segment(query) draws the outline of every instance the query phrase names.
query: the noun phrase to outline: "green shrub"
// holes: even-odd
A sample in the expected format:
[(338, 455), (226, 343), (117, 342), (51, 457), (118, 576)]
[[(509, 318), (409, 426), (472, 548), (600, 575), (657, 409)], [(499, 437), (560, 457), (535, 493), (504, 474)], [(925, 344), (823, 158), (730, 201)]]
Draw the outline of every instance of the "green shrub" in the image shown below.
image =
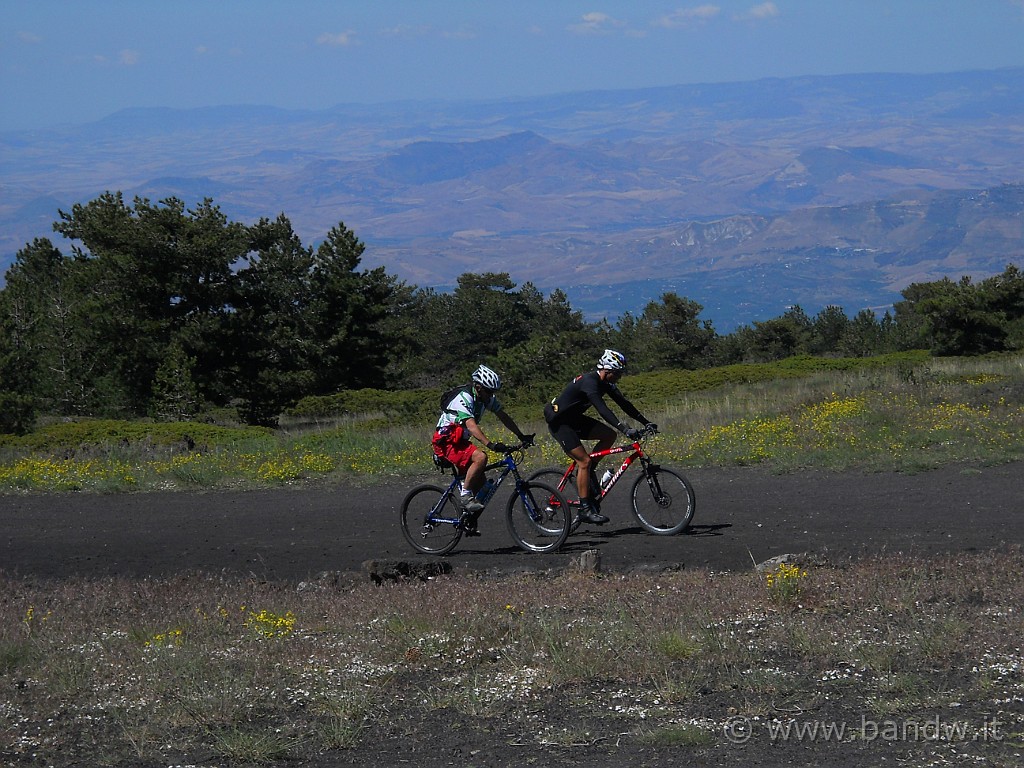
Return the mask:
[(390, 391), (365, 388), (357, 390), (345, 390), (328, 396), (312, 396), (301, 399), (296, 405), (285, 412), (288, 417), (302, 419), (328, 419), (349, 416), (359, 416), (379, 414), (395, 419), (418, 420), (427, 413), (436, 415), (436, 404), (441, 394), (442, 389), (420, 389), (400, 391)]
[(912, 366), (927, 363), (931, 358), (930, 354), (924, 350), (889, 354), (867, 358), (827, 358), (802, 355), (767, 363), (738, 364), (698, 370), (684, 370), (680, 369), (645, 373), (625, 377), (620, 385), (623, 391), (641, 409), (656, 410), (677, 401), (680, 393), (711, 390), (724, 385), (749, 384), (804, 377), (817, 372), (867, 370), (896, 366)]
[(154, 423), (141, 421), (87, 420), (57, 423), (44, 426), (26, 435), (0, 435), (0, 446), (44, 452), (78, 448), (91, 445), (130, 445), (142, 442), (158, 445), (230, 446), (241, 441), (273, 435), (272, 430), (258, 427), (224, 427), (193, 422)]
[[(653, 408), (672, 402), (683, 392), (705, 391), (727, 384), (745, 384), (806, 376), (816, 372), (879, 368), (898, 364), (911, 365), (922, 364), (931, 358), (927, 351), (914, 351), (867, 358), (823, 358), (799, 356), (771, 363), (739, 364), (700, 370), (670, 370), (626, 376), (621, 387), (638, 405)], [(350, 417), (383, 416), (393, 421), (414, 424), (432, 423), (439, 413), (437, 404), (443, 389), (433, 388), (393, 391), (366, 388), (355, 390), (344, 390), (331, 395), (305, 397), (284, 413), (288, 418), (303, 420), (326, 420)], [(539, 419), (545, 401), (525, 395), (518, 397), (505, 395), (503, 403), (516, 419)]]
[[(623, 389), (646, 414), (660, 424), (663, 432), (649, 447), (661, 460), (687, 466), (715, 466), (758, 463), (786, 471), (807, 466), (913, 470), (955, 461), (1005, 461), (1018, 459), (1024, 440), (1024, 372), (1019, 355), (966, 358), (929, 358), (925, 352), (864, 359), (820, 359), (801, 357), (762, 365), (737, 365), (703, 371), (665, 371), (625, 377)], [(24, 436), (0, 435), (0, 491), (47, 490), (131, 490), (235, 484), (254, 485), (411, 475), (432, 471), (429, 437), (437, 415), (439, 390), (428, 389), (394, 392), (366, 389), (306, 400), (292, 412), (295, 423), (276, 429), (224, 426), (197, 422), (165, 423), (94, 420), (50, 424)], [(563, 453), (544, 428), (539, 401), (508, 391), (502, 402), (525, 432), (537, 432), (538, 448), (527, 459), (532, 466), (562, 465)], [(507, 432), (492, 418), (484, 428), (495, 439), (507, 440)]]

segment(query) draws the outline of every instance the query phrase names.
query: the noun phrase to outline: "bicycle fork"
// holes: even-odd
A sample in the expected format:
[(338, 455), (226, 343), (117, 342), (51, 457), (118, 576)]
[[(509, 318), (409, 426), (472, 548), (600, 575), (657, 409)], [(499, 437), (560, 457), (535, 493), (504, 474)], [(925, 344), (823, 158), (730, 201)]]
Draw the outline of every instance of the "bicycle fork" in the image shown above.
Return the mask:
[[(456, 486), (453, 482), (441, 496), (438, 501), (425, 518), (420, 533), (420, 537), (426, 537), (440, 524), (446, 524), (461, 525), (465, 517), (459, 507), (457, 492), (453, 491)], [(457, 518), (450, 518), (442, 515), (441, 511), (449, 504), (461, 512)]]
[(671, 501), (661, 488), (659, 480), (658, 465), (648, 461), (642, 461), (644, 474), (648, 485), (655, 501), (660, 507), (666, 507), (670, 505)]
[[(514, 469), (514, 486), (513, 493), (520, 498), (528, 515), (534, 523), (540, 523), (544, 518), (544, 508), (542, 504), (538, 504), (532, 493), (527, 490), (526, 485), (518, 471)], [(550, 512), (552, 508), (549, 501), (545, 511)]]

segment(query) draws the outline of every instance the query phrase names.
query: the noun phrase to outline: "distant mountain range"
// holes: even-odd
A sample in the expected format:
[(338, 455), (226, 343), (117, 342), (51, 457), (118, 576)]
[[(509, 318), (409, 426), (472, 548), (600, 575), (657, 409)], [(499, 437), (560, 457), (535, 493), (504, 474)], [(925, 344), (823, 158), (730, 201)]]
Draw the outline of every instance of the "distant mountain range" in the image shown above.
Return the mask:
[(0, 134), (0, 266), (6, 269), (18, 250), (35, 237), (50, 236), (59, 211), (112, 189), (158, 201), (174, 195), (191, 204), (210, 196), (230, 218), (248, 222), (285, 213), (307, 245), (316, 243), (341, 221), (367, 244), (364, 267), (380, 266), (412, 284), (446, 289), (464, 272), (509, 272), (519, 284), (528, 280), (546, 292), (558, 286), (591, 318), (641, 312), (645, 303), (670, 290), (699, 302), (719, 331), (777, 316), (796, 303), (812, 315), (828, 304), (839, 304), (851, 315), (865, 307), (885, 308), (908, 283), (971, 275), (980, 280), (1024, 258), (1024, 68), (928, 75), (882, 74), (760, 80), (754, 82), (563, 94), (542, 98), (343, 105), (322, 112), (241, 106), (186, 110), (132, 108), (98, 122)]

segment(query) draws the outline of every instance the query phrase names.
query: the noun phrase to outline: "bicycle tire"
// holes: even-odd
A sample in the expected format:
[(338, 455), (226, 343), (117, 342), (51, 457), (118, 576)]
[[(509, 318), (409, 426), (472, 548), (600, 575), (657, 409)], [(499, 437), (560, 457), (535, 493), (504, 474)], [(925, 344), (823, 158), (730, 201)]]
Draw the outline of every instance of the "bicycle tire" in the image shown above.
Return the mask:
[[(579, 515), (579, 501), (569, 497), (576, 493), (575, 471), (568, 476), (564, 487), (559, 487), (566, 471), (550, 468), (536, 471), (529, 476), (528, 481), (546, 483), (562, 493), (572, 513), (572, 521), (570, 527), (570, 534), (575, 532), (579, 527), (581, 523)], [(567, 488), (571, 489), (571, 493), (566, 493)]]
[(542, 553), (555, 551), (564, 543), (569, 534), (572, 520), (569, 507), (562, 494), (549, 484), (524, 480), (513, 492), (506, 505), (506, 521), (510, 535), (519, 547), (529, 552)]
[[(402, 503), (400, 523), (403, 534), (410, 545), (423, 554), (444, 555), (452, 551), (459, 542), (463, 533), (463, 528), (455, 522), (461, 517), (461, 508), (446, 488), (428, 484), (415, 487), (407, 495)], [(435, 522), (430, 521), (432, 516), (439, 519)]]
[(656, 535), (675, 535), (689, 527), (695, 512), (696, 500), (692, 486), (686, 478), (676, 471), (661, 467), (652, 466), (638, 477), (633, 484), (631, 495), (634, 516), (642, 527), (649, 532)]

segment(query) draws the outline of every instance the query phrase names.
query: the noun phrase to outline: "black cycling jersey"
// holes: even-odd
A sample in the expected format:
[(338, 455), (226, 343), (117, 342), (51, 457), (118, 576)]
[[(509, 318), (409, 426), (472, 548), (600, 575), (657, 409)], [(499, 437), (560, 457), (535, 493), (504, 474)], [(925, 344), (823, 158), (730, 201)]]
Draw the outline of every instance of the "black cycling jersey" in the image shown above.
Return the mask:
[(595, 408), (600, 416), (607, 422), (621, 432), (625, 431), (619, 420), (604, 402), (603, 396), (608, 395), (631, 417), (645, 424), (648, 422), (621, 392), (615, 383), (601, 380), (598, 371), (594, 370), (576, 377), (545, 409), (545, 417), (550, 425), (570, 424), (591, 407)]

